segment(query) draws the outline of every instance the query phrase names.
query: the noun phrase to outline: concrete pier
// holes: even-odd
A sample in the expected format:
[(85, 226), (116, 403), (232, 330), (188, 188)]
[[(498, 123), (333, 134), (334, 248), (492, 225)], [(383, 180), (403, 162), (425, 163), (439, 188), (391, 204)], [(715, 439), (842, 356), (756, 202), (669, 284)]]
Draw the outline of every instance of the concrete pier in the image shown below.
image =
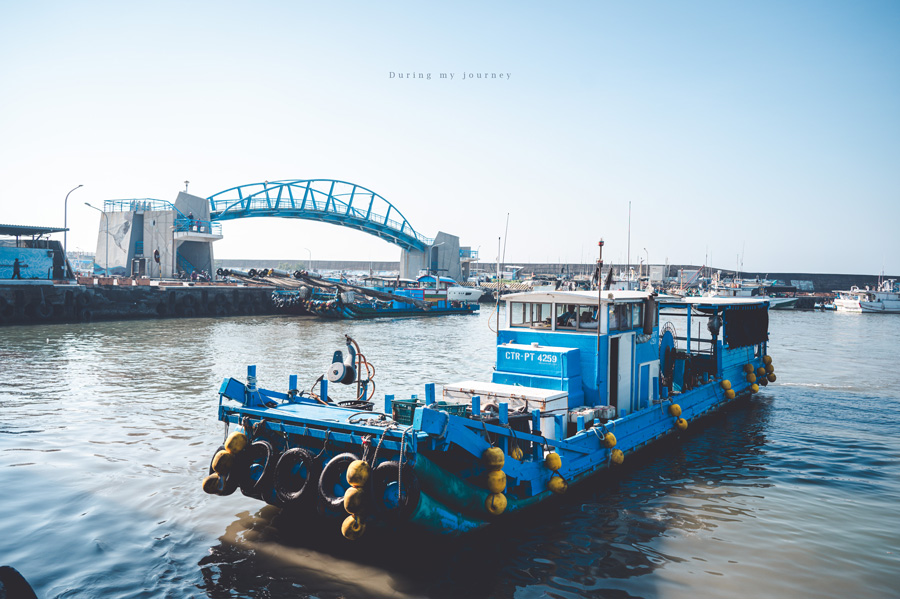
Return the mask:
[(192, 283), (153, 281), (147, 279), (99, 278), (80, 278), (78, 283), (59, 281), (5, 281), (0, 284), (0, 325), (78, 322), (151, 318), (173, 318), (210, 317), (276, 313), (271, 300), (272, 286), (249, 286), (221, 283)]

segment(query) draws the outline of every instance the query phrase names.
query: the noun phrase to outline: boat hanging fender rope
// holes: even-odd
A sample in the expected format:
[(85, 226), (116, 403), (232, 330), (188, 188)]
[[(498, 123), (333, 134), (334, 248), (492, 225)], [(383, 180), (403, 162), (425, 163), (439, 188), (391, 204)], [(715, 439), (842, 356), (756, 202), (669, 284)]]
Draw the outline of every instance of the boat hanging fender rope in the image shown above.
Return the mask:
[(241, 425), (248, 437), (248, 444), (253, 442), (253, 431), (252, 422), (249, 416), (244, 416), (241, 421)]
[(285, 429), (283, 421), (279, 421), (280, 427), (280, 431), (283, 439), (285, 451), (290, 449), (289, 437)]
[(392, 428), (392, 426), (387, 426), (383, 431), (375, 448), (370, 466), (374, 468), (377, 460), (377, 456), (383, 441), (389, 428)]
[[(369, 464), (368, 456), (371, 449), (371, 444), (372, 434), (367, 434), (361, 438), (361, 444), (363, 447), (363, 451), (361, 456), (361, 460)], [(352, 432), (351, 437), (352, 439)]]
[(402, 492), (402, 469), (405, 462), (405, 454), (406, 436), (407, 432), (412, 432), (412, 425), (410, 425), (402, 431), (401, 436), (400, 458), (398, 461), (398, 492)]
[[(491, 439), (489, 431), (487, 430), (485, 422), (482, 419), (481, 424), (482, 424), (486, 439), (490, 446), (490, 447), (494, 447), (495, 445), (493, 440)], [(446, 422), (445, 425), (446, 427)]]
[(323, 446), (321, 450), (314, 458), (318, 460), (325, 452), (327, 448), (329, 439), (331, 433), (330, 429), (326, 429), (324, 440), (323, 442)]

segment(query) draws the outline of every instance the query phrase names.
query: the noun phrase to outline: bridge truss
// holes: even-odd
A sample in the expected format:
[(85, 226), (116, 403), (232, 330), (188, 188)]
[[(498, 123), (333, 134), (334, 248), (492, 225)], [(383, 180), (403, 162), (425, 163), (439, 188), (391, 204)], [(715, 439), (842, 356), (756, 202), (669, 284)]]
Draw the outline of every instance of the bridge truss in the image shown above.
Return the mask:
[(356, 229), (376, 236), (410, 251), (424, 251), (434, 241), (415, 231), (400, 211), (384, 198), (371, 190), (348, 182), (324, 179), (301, 180), (269, 181), (238, 186), (215, 194), (206, 199), (210, 202), (211, 220), (218, 221), (251, 217), (270, 217), (297, 218), (324, 222)]

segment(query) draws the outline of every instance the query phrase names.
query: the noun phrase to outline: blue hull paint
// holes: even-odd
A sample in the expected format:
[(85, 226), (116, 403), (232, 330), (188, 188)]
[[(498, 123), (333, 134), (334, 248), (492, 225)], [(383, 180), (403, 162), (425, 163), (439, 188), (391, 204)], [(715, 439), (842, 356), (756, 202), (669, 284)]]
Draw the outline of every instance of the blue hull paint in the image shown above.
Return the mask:
[[(348, 451), (372, 465), (374, 482), (361, 486), (367, 506), (357, 518), (366, 525), (394, 527), (400, 517), (427, 534), (459, 536), (542, 504), (561, 491), (625, 460), (628, 455), (665, 437), (676, 435), (696, 420), (756, 391), (756, 385), (776, 380), (767, 353), (768, 304), (764, 303), (716, 300), (664, 300), (635, 292), (612, 292), (605, 298), (579, 292), (517, 294), (508, 298), (509, 327), (498, 336), (498, 358), (493, 382), (446, 385), (440, 404), (433, 384), (425, 385), (425, 400), (385, 398), (386, 415), (365, 410), (369, 406), (333, 404), (328, 398), (328, 385), (320, 384), (320, 395), (277, 392), (256, 387), (255, 368), (249, 367), (247, 383), (227, 378), (220, 389), (219, 417), (255, 441), (266, 440), (274, 449), (273, 463), (290, 448), (304, 448), (319, 461), (312, 471), (337, 468), (334, 457)], [(698, 318), (707, 320), (708, 337), (683, 338), (667, 323), (665, 335), (660, 336), (659, 319), (686, 318), (688, 332)], [(256, 491), (256, 497), (277, 505), (284, 503), (276, 488), (292, 481), (266, 473), (258, 478), (275, 487)], [(354, 365), (336, 351), (337, 375), (327, 377), (334, 384)], [(502, 451), (502, 467), (484, 460), (488, 449)], [(582, 309), (575, 321), (551, 319), (574, 307)], [(325, 474), (306, 485), (330, 487)], [(353, 381), (366, 397), (367, 382), (359, 375)], [(307, 492), (308, 510), (323, 501)], [(359, 349), (348, 337), (348, 354), (355, 359)], [(553, 452), (562, 462), (555, 472), (549, 469)], [(397, 509), (398, 487), (409, 502)], [(342, 510), (329, 507), (326, 512), (346, 518)], [(238, 470), (232, 483), (247, 484)], [(325, 490), (341, 495), (348, 485)], [(297, 388), (296, 377), (290, 378), (289, 389)], [(467, 405), (453, 404), (463, 398)]]

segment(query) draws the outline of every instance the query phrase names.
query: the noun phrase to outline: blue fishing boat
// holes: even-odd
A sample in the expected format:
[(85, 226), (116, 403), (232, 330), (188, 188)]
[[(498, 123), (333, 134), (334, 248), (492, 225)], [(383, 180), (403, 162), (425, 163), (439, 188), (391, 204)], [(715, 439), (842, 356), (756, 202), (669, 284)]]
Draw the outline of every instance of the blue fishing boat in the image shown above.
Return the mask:
[(666, 438), (677, 438), (695, 421), (776, 381), (768, 346), (768, 302), (759, 299), (702, 297), (678, 298), (637, 291), (545, 291), (506, 295), (506, 324), (497, 334), (496, 365), (490, 381), (463, 381), (438, 387), (423, 381), (424, 397), (384, 395), (384, 411), (374, 411), (374, 368), (351, 338), (333, 355), (331, 367), (306, 391), (299, 390), (297, 375), (285, 376), (280, 390), (261, 386), (254, 366), (248, 366), (246, 379), (227, 378), (219, 389), (218, 418), (226, 424), (225, 443), (215, 452), (202, 488), (209, 493), (225, 495), (238, 491), (273, 505), (332, 518), (347, 538), (356, 539), (372, 528), (402, 529), (438, 535), (460, 536), (531, 510), (592, 476), (622, 464), (633, 452)]
[[(414, 280), (391, 278), (370, 278), (362, 280), (362, 285), (353, 285), (344, 281), (331, 281), (304, 277), (309, 281), (318, 285), (313, 290), (285, 292), (280, 291), (273, 295), (273, 300), (324, 318), (349, 319), (353, 320), (386, 317), (432, 316), (476, 313), (479, 309), (480, 290), (460, 286), (451, 278), (426, 275)], [(297, 301), (285, 301), (285, 293), (297, 293)]]

